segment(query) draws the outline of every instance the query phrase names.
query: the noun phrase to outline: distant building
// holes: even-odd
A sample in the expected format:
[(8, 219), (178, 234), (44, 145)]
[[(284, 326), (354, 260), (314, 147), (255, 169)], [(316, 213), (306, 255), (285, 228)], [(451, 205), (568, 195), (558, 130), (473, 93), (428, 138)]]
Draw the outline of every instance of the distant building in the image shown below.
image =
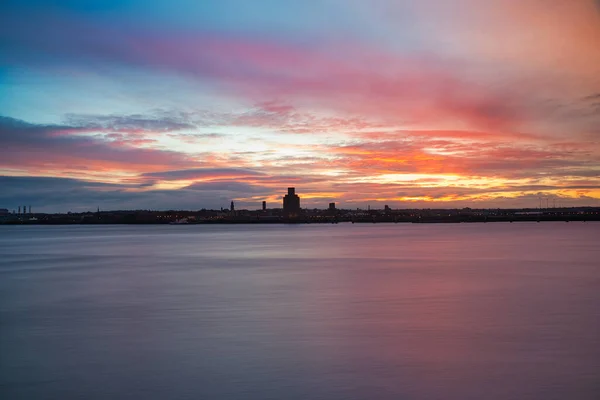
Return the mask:
[(9, 214), (9, 210), (4, 208), (1, 208), (0, 211), (0, 215), (7, 215)]
[(300, 197), (295, 194), (295, 187), (290, 187), (287, 194), (283, 198), (283, 207), (284, 215), (289, 216), (297, 216), (300, 212)]
[(262, 210), (265, 211), (266, 211), (267, 207), (266, 206), (266, 201), (262, 201)]
[(233, 211), (231, 212), (235, 211), (234, 201), (231, 201), (230, 207), (230, 211)]
[(384, 208), (385, 212), (390, 212), (391, 210), (391, 208), (387, 205), (385, 205)]
[(329, 210), (332, 211), (336, 209), (335, 202), (331, 202), (330, 204), (329, 202)]

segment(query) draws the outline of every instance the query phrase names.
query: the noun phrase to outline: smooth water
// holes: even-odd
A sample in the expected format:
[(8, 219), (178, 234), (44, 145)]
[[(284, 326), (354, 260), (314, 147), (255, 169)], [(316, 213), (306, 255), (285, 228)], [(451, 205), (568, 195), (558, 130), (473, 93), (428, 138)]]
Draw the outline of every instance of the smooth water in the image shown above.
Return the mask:
[(0, 226), (0, 399), (342, 399), (346, 400), (457, 399), (600, 399), (600, 223), (393, 224), (173, 226)]

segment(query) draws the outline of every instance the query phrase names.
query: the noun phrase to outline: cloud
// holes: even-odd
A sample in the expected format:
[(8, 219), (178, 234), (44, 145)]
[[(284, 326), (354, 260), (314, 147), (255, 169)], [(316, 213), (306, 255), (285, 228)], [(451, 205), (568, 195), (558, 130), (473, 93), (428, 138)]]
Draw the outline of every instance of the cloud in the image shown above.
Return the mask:
[(409, 57), (381, 52), (355, 45), (342, 45), (334, 55), (316, 48), (312, 49), (274, 40), (261, 41), (247, 37), (220, 36), (209, 32), (154, 32), (131, 28), (101, 26), (57, 16), (50, 18), (33, 15), (24, 20), (21, 15), (15, 15), (0, 31), (7, 37), (7, 41), (40, 57), (44, 53), (49, 61), (63, 60), (72, 65), (93, 63), (102, 65), (111, 63), (187, 75), (220, 83), (231, 92), (249, 99), (256, 99), (270, 117), (282, 116), (293, 111), (293, 104), (280, 105), (274, 99), (286, 98), (295, 103), (310, 103), (314, 106), (349, 114), (368, 115), (375, 119), (396, 123), (403, 122), (419, 123), (448, 122), (459, 118), (466, 124), (482, 127), (511, 127), (521, 119), (519, 104), (504, 91), (492, 86), (475, 82), (461, 75), (461, 64), (431, 55)]
[[(172, 199), (168, 194), (208, 193), (210, 199), (239, 199), (244, 204), (252, 204), (259, 197), (274, 202), (288, 185), (296, 185), (309, 198), (307, 204), (320, 204), (316, 199), (329, 198), (353, 203), (386, 198), (390, 201), (402, 201), (397, 193), (400, 184), (407, 201), (450, 201), (454, 199), (495, 201), (503, 193), (515, 194), (541, 190), (565, 193), (574, 198), (584, 195), (594, 197), (598, 191), (594, 184), (600, 175), (598, 164), (598, 150), (581, 142), (563, 142), (551, 143), (528, 137), (529, 142), (508, 144), (475, 132), (466, 134), (429, 131), (412, 133), (408, 131), (394, 132), (380, 136), (370, 134), (346, 144), (312, 145), (298, 145), (307, 155), (288, 156), (261, 152), (245, 152), (204, 154), (200, 157), (150, 148), (138, 148), (146, 144), (133, 141), (128, 144), (105, 133), (101, 137), (89, 136), (88, 127), (73, 125), (47, 125), (33, 124), (5, 117), (0, 120), (0, 142), (7, 151), (0, 164), (4, 169), (30, 168), (32, 172), (43, 168), (57, 175), (99, 180), (111, 180), (115, 173), (128, 173), (115, 180), (124, 186), (84, 186), (78, 181), (77, 188), (90, 190), (84, 194), (92, 200), (150, 201), (153, 206), (165, 206)], [(399, 134), (407, 135), (396, 140), (390, 139)]]
[(87, 181), (66, 178), (44, 177), (30, 177), (0, 176), (0, 203), (11, 208), (15, 208), (19, 205), (31, 205), (34, 211), (40, 212), (61, 210), (66, 212), (72, 208), (82, 210), (93, 210), (97, 204), (107, 202), (112, 203), (133, 198), (135, 195), (126, 191), (134, 186), (126, 185)]
[(132, 115), (91, 115), (65, 114), (66, 124), (91, 131), (96, 130), (104, 131), (133, 133), (137, 132), (150, 133), (156, 133), (195, 129), (196, 126), (182, 118), (171, 115), (163, 115), (157, 117), (151, 118), (147, 116), (138, 114)]
[(237, 193), (237, 197), (248, 197), (251, 195), (262, 194), (260, 195), (268, 196), (272, 194), (272, 189), (269, 187), (256, 185), (244, 182), (234, 181), (236, 180), (219, 180), (221, 181), (202, 182), (198, 182), (185, 187), (189, 190), (202, 191), (212, 191)]
[(167, 137), (192, 145), (203, 144), (209, 141), (218, 140), (226, 138), (228, 135), (220, 133), (169, 133)]
[(385, 140), (370, 141), (364, 140), (345, 145), (330, 146), (327, 151), (339, 157), (339, 163), (358, 174), (369, 175), (387, 173), (441, 173), (468, 176), (510, 177), (517, 176), (565, 176), (571, 171), (573, 176), (598, 174), (598, 149), (585, 143), (573, 143), (568, 146), (560, 143), (552, 144), (543, 142), (517, 143), (511, 144), (503, 142), (483, 140), (477, 136), (469, 138), (466, 142), (461, 138), (444, 138), (443, 131), (439, 140), (434, 131), (426, 135), (408, 136), (393, 141), (389, 136), (384, 136)]
[[(11, 71), (48, 69), (62, 75), (127, 71), (132, 74), (151, 72), (155, 79), (174, 77), (206, 92), (208, 105), (193, 96), (174, 106), (168, 90), (153, 99), (142, 98), (134, 109), (166, 104), (173, 109), (124, 114), (109, 110), (105, 115), (78, 114), (52, 115), (55, 124), (31, 123), (7, 117), (0, 118), (0, 169), (7, 174), (49, 175), (82, 179), (73, 184), (91, 199), (105, 198), (129, 204), (135, 199), (157, 205), (171, 202), (174, 194), (186, 201), (203, 192), (216, 203), (236, 197), (252, 203), (259, 195), (275, 199), (281, 189), (292, 183), (313, 199), (330, 197), (355, 204), (366, 201), (486, 201), (492, 204), (504, 198), (525, 199), (538, 189), (577, 199), (600, 197), (594, 181), (600, 178), (600, 94), (597, 14), (591, 2), (559, 2), (550, 6), (539, 0), (518, 2), (458, 0), (454, 3), (428, 0), (418, 2), (374, 0), (375, 6), (356, 1), (334, 3), (360, 11), (366, 25), (382, 28), (395, 43), (383, 37), (374, 42), (343, 39), (315, 42), (278, 35), (249, 34), (243, 30), (184, 28), (154, 24), (123, 23), (124, 19), (102, 19), (53, 8), (40, 11), (8, 7), (0, 17), (0, 62)], [(413, 48), (394, 35), (400, 13), (409, 12), (420, 44)], [(86, 179), (134, 186), (102, 187), (85, 186)], [(35, 100), (21, 108), (35, 110)]]
[(238, 178), (240, 179), (250, 177), (264, 176), (265, 173), (247, 169), (235, 168), (196, 168), (192, 169), (179, 170), (145, 173), (140, 176), (156, 179), (165, 180), (192, 180), (209, 179)]
[(78, 125), (53, 125), (33, 124), (7, 117), (0, 117), (0, 142), (3, 154), (0, 160), (0, 168), (66, 169), (71, 168), (85, 170), (91, 169), (132, 171), (164, 169), (175, 166), (187, 166), (194, 164), (186, 155), (172, 151), (147, 148), (139, 148), (118, 142), (114, 143), (94, 136), (84, 135), (91, 132), (89, 127)]
[[(176, 190), (147, 189), (139, 185), (111, 184), (64, 178), (0, 176), (0, 206), (15, 209), (19, 206), (31, 204), (33, 211), (42, 212), (93, 211), (98, 207), (104, 210), (133, 209), (148, 209), (163, 210), (176, 209), (197, 210), (202, 208), (215, 209), (228, 206), (230, 201), (234, 200), (238, 208), (259, 209), (261, 200), (267, 200), (272, 208), (280, 204), (284, 189), (232, 180), (201, 182)], [(485, 189), (456, 186), (439, 187), (418, 185), (413, 182), (401, 185), (395, 184), (360, 183), (351, 184), (343, 183), (326, 186), (330, 191), (321, 191), (306, 184), (299, 188), (303, 207), (326, 207), (328, 201), (336, 201), (339, 207), (349, 208), (388, 204), (394, 207), (408, 208), (423, 207), (488, 207), (492, 200), (496, 206), (527, 207), (537, 204), (539, 196), (559, 198), (562, 205), (599, 205), (600, 200), (585, 194), (592, 190), (598, 191), (600, 185), (592, 183), (585, 185), (567, 185), (557, 191), (555, 186), (533, 185), (518, 185)]]
[[(132, 209), (154, 209), (161, 210), (178, 209), (197, 210), (202, 208), (217, 209), (223, 206), (227, 207), (232, 199), (243, 198), (250, 194), (267, 194), (268, 190), (257, 186), (235, 182), (216, 182), (193, 185), (191, 187), (177, 190), (140, 190), (139, 185), (111, 184), (64, 178), (0, 176), (0, 206), (14, 209), (22, 205), (31, 205), (34, 212), (95, 211), (98, 206), (103, 210)], [(237, 201), (239, 207), (259, 207), (260, 201), (256, 200), (251, 202)]]

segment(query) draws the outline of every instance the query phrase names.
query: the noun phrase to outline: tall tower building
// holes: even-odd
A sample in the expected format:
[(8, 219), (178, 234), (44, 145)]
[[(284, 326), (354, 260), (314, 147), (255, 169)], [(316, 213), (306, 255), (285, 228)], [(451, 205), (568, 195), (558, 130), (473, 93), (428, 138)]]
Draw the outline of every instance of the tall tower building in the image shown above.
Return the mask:
[(230, 211), (234, 212), (233, 211), (235, 210), (234, 201), (231, 201), (230, 207)]
[(262, 201), (262, 210), (265, 211), (266, 211), (266, 201)]
[(287, 194), (283, 198), (283, 207), (284, 215), (290, 217), (297, 216), (300, 212), (300, 197), (295, 194), (295, 187), (290, 187)]

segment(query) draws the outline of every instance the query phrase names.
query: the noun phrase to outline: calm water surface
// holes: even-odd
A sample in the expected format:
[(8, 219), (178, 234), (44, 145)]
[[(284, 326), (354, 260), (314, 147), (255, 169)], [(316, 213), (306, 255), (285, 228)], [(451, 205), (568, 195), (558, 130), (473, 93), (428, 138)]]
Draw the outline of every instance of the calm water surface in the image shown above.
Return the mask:
[(600, 399), (600, 223), (407, 224), (263, 226), (0, 226), (0, 399), (333, 399), (337, 400), (438, 399)]

